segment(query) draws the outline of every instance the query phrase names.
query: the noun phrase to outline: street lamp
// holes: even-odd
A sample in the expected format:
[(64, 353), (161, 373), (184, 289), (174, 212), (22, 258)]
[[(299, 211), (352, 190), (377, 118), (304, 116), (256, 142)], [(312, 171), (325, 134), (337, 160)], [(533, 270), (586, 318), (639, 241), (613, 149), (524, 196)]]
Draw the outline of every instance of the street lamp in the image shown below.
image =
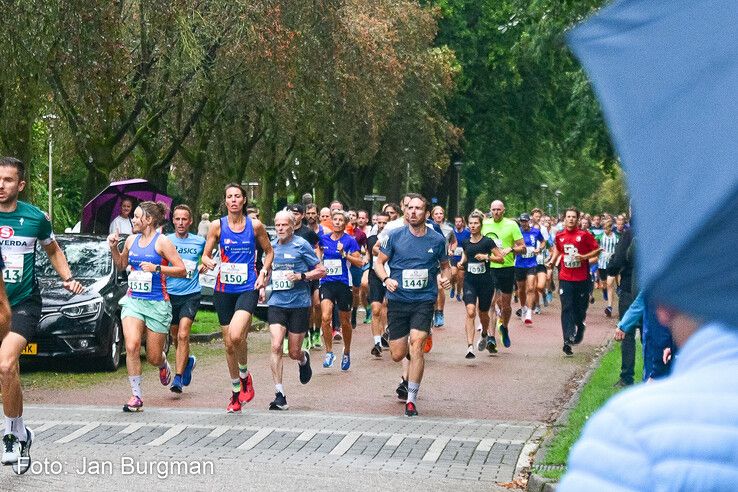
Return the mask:
[(460, 193), (460, 172), (463, 165), (463, 161), (455, 161), (454, 166), (456, 169), (457, 185), (456, 189), (457, 193), (457, 198), (456, 207), (457, 205), (456, 214), (461, 216)]
[(49, 134), (48, 137), (48, 214), (50, 219), (52, 219), (52, 212), (53, 180), (53, 167), (52, 163), (53, 141), (53, 127), (55, 123), (59, 118), (57, 115), (50, 113), (41, 117), (47, 124)]
[(259, 182), (248, 182), (247, 184), (249, 188), (250, 193), (250, 197), (249, 202), (253, 204), (254, 198), (254, 188), (259, 186)]
[(542, 196), (541, 208), (544, 210), (545, 210), (545, 194), (546, 190), (548, 187), (548, 185), (544, 183), (540, 185)]
[(561, 191), (557, 189), (555, 192), (556, 205), (557, 217), (558, 217), (560, 213), (559, 206), (559, 198), (562, 193)]

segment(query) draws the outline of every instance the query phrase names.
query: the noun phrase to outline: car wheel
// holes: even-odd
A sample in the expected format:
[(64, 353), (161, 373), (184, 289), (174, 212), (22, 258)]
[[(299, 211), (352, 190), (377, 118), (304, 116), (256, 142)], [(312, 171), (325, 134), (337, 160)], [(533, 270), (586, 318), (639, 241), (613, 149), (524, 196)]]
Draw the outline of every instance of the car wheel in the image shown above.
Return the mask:
[(121, 322), (116, 315), (114, 316), (111, 328), (111, 334), (108, 354), (102, 358), (102, 368), (106, 371), (115, 371), (119, 368), (121, 360), (121, 354), (123, 350), (123, 336)]

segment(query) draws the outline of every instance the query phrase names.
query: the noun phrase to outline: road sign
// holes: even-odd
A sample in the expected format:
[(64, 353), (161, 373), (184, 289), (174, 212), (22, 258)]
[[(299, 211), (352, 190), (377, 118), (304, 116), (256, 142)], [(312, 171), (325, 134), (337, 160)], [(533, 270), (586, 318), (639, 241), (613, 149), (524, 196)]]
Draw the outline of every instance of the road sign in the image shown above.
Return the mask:
[(372, 202), (379, 201), (381, 202), (386, 201), (386, 196), (372, 194), (370, 195), (365, 195), (363, 200)]

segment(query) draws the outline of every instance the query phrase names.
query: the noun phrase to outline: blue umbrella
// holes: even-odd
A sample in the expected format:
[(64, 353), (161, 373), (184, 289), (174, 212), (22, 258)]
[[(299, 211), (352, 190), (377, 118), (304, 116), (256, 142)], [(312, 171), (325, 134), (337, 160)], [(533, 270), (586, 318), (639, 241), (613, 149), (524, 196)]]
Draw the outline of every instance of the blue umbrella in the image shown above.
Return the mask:
[(736, 303), (738, 299), (738, 260), (734, 253), (738, 240), (738, 2), (731, 0), (687, 1), (630, 0), (614, 2), (568, 34), (568, 42), (591, 78), (628, 179), (636, 221), (638, 272), (641, 285), (651, 293), (653, 299), (704, 319), (736, 322)]

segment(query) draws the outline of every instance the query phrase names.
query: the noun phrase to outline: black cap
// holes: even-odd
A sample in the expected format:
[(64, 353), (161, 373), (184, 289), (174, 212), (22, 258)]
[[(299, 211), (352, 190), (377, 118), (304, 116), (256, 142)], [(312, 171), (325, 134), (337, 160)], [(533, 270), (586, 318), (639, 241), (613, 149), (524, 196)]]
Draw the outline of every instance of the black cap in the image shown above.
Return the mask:
[(522, 213), (519, 217), (519, 221), (530, 221), (530, 217), (529, 214), (525, 213)]
[(289, 207), (289, 209), (290, 211), (296, 213), (304, 214), (304, 208), (302, 204), (294, 204)]

